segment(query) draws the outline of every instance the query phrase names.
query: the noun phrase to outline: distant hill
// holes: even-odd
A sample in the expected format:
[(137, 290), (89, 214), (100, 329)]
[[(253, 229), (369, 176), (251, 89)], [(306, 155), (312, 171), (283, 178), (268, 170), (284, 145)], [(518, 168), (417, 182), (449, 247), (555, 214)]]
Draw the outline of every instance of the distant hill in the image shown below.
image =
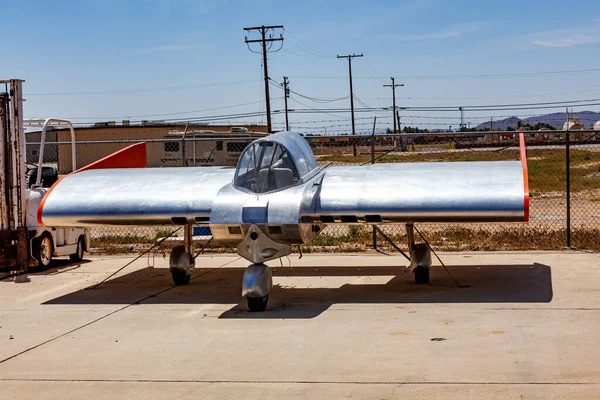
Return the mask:
[[(553, 113), (521, 119), (515, 116), (500, 120), (490, 122), (490, 121), (477, 125), (475, 129), (490, 129), (490, 125), (493, 130), (506, 130), (508, 127), (517, 128), (520, 121), (521, 121), (523, 125), (528, 124), (533, 126), (539, 123), (545, 123), (551, 125), (557, 129), (561, 129), (566, 121), (567, 117), (565, 112), (560, 112), (556, 113)], [(587, 128), (592, 128), (595, 122), (600, 121), (600, 112), (586, 111), (576, 112), (570, 115), (579, 118), (581, 123)]]

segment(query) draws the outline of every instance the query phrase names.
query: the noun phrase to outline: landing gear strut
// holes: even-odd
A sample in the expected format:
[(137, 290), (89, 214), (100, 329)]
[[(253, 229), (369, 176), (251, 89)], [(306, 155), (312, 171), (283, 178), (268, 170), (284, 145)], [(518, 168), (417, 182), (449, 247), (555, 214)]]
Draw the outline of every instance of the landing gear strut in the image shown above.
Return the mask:
[(191, 276), (195, 263), (191, 253), (192, 233), (192, 225), (184, 225), (184, 244), (176, 247), (171, 250), (170, 257), (170, 270), (173, 282), (176, 286), (186, 285), (190, 282)]
[(429, 283), (430, 279), (431, 251), (427, 243), (415, 243), (414, 236), (414, 226), (412, 223), (406, 224), (407, 237), (410, 254), (410, 268), (414, 275), (415, 284), (425, 284)]
[(268, 301), (268, 296), (272, 288), (272, 271), (265, 263), (254, 263), (247, 267), (243, 274), (242, 292), (242, 296), (246, 298), (249, 311), (254, 312), (261, 312), (266, 309)]

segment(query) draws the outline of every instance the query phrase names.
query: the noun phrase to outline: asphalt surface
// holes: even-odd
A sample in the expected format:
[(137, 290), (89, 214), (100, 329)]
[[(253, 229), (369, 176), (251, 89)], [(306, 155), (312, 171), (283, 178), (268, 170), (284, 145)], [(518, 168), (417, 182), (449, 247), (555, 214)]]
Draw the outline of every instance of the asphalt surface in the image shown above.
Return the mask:
[(433, 264), (431, 285), (415, 285), (402, 257), (381, 255), (307, 255), (270, 263), (274, 268), (274, 289), (266, 313), (249, 313), (240, 295), (241, 275), (248, 262), (231, 255), (202, 256), (189, 286), (173, 287), (167, 268), (168, 259), (141, 259), (96, 288), (90, 288), (127, 263), (131, 258), (94, 258), (80, 264), (57, 263), (54, 268), (20, 277), (0, 280), (0, 399), (174, 399), (217, 398), (302, 399), (331, 398), (374, 399), (408, 398), (579, 399), (600, 398), (600, 295), (600, 255), (568, 252), (446, 253), (441, 256), (462, 287), (458, 287), (441, 266)]

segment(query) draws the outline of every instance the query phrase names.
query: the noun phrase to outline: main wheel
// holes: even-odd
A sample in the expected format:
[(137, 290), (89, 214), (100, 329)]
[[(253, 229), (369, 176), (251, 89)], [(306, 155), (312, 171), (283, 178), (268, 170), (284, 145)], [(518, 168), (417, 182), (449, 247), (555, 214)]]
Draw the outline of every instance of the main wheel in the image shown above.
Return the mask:
[(268, 294), (262, 297), (247, 297), (247, 302), (248, 308), (250, 312), (261, 312), (265, 310), (267, 306), (268, 300)]
[(430, 271), (429, 269), (421, 268), (417, 268), (413, 271), (414, 275), (415, 283), (418, 284), (425, 284), (429, 283), (430, 279)]
[(46, 231), (38, 238), (34, 239), (33, 244), (33, 255), (38, 260), (39, 266), (43, 268), (47, 268), (50, 264), (52, 260), (52, 256), (54, 248), (52, 238)]
[(171, 271), (173, 283), (177, 286), (180, 286), (189, 284), (191, 278), (191, 274), (186, 274), (186, 272), (180, 269), (172, 269)]
[(74, 262), (79, 262), (83, 260), (85, 247), (85, 243), (83, 237), (79, 237), (77, 245), (76, 253), (72, 254), (69, 256), (71, 261)]

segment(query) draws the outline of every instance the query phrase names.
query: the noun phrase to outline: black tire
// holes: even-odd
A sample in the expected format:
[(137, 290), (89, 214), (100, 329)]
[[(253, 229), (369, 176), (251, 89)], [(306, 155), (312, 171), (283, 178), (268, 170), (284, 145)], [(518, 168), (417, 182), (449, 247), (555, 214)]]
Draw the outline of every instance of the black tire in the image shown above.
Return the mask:
[(54, 246), (53, 241), (51, 235), (45, 232), (37, 238), (32, 241), (33, 248), (32, 252), (34, 256), (38, 262), (38, 267), (45, 268), (49, 267), (52, 261), (52, 255), (54, 250)]
[(79, 262), (83, 260), (85, 248), (85, 243), (84, 239), (81, 235), (78, 240), (76, 253), (69, 256), (70, 257), (70, 261), (75, 262)]
[(268, 300), (268, 294), (262, 297), (247, 297), (247, 302), (248, 308), (250, 312), (261, 312), (265, 310), (267, 306)]
[(183, 271), (179, 269), (172, 269), (171, 272), (173, 283), (177, 286), (181, 286), (189, 284), (191, 278), (191, 274), (187, 274)]
[(428, 269), (422, 268), (418, 268), (413, 271), (414, 275), (415, 283), (418, 284), (428, 284), (430, 281), (430, 270)]

